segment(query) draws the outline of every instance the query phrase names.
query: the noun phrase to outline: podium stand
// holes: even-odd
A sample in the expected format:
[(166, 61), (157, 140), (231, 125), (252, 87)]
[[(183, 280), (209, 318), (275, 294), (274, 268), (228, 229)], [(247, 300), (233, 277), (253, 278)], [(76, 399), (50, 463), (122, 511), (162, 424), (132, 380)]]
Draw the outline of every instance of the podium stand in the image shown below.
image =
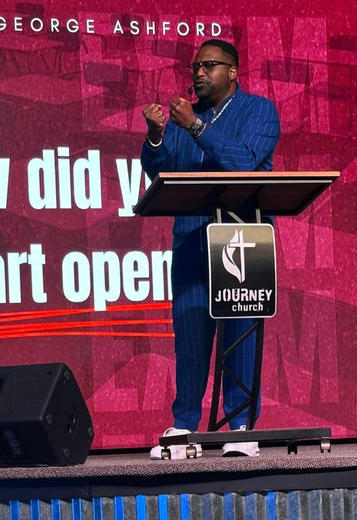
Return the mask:
[[(339, 177), (339, 172), (176, 172), (172, 173), (160, 173), (155, 179), (133, 210), (137, 214), (148, 217), (159, 216), (212, 216), (213, 222), (222, 222), (222, 213), (227, 215), (234, 221), (242, 223), (247, 216), (251, 222), (260, 223), (262, 216), (291, 216), (299, 214)], [(264, 329), (264, 320), (258, 317), (251, 327), (225, 351), (223, 351), (223, 334), (224, 322), (218, 319), (217, 334), (217, 346), (213, 394), (208, 429), (212, 432), (216, 431), (243, 410), (248, 408), (247, 431), (236, 431), (216, 433), (200, 433), (160, 438), (160, 444), (163, 448), (163, 458), (170, 458), (170, 453), (167, 448), (169, 439), (170, 445), (187, 444), (187, 458), (195, 457), (195, 449), (192, 445), (196, 443), (223, 444), (227, 442), (272, 441), (287, 441), (288, 453), (296, 453), (298, 441), (309, 439), (320, 439), (321, 451), (330, 451), (331, 428), (314, 428), (279, 430), (252, 431), (259, 397)], [(247, 389), (224, 365), (225, 358), (251, 334), (256, 331), (256, 348), (252, 390)], [(226, 373), (247, 395), (246, 401), (217, 423), (222, 372)]]

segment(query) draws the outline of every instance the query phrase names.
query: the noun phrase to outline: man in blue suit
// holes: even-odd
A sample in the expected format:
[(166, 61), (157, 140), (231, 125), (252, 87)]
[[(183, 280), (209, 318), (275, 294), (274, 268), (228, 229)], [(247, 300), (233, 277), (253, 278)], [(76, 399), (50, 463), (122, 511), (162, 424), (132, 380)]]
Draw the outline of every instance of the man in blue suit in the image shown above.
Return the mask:
[[(278, 142), (280, 130), (279, 119), (274, 104), (265, 98), (243, 93), (237, 79), (239, 60), (238, 53), (234, 46), (222, 40), (210, 40), (203, 43), (190, 67), (192, 74), (194, 91), (199, 100), (194, 106), (184, 98), (174, 98), (169, 107), (170, 118), (165, 127), (165, 117), (159, 104), (152, 103), (142, 111), (148, 126), (147, 138), (143, 146), (141, 159), (143, 168), (152, 180), (161, 171), (189, 172), (194, 171), (272, 171), (272, 154)], [(173, 406), (174, 425), (163, 433), (168, 436), (196, 431), (201, 418), (202, 401), (207, 384), (216, 323), (208, 313), (208, 262), (206, 229), (211, 217), (176, 217), (173, 229), (173, 262), (172, 266), (173, 316), (175, 339), (177, 393)], [(255, 333), (227, 358), (226, 365), (249, 389), (252, 385), (255, 349)], [(223, 377), (223, 398), (224, 410), (227, 415), (247, 398), (244, 392), (228, 378)], [(226, 321), (224, 341), (226, 349), (252, 324), (251, 318)], [(258, 443), (230, 443), (223, 446), (223, 455), (233, 454), (255, 456), (259, 454)], [(230, 428), (236, 430), (245, 429), (247, 418), (247, 409), (229, 421)], [(170, 445), (171, 459), (186, 458), (186, 446)], [(161, 447), (157, 446), (149, 452), (152, 459), (161, 459)], [(196, 445), (197, 455), (202, 456), (201, 445)]]

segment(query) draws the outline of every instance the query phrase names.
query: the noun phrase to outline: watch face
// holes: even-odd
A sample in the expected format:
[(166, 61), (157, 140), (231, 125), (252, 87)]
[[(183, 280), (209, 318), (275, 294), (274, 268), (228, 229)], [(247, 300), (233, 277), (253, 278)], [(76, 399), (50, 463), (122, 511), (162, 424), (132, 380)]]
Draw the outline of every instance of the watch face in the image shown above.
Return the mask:
[(194, 122), (191, 126), (189, 130), (192, 136), (198, 133), (202, 129), (203, 125), (202, 121), (198, 120), (199, 121)]

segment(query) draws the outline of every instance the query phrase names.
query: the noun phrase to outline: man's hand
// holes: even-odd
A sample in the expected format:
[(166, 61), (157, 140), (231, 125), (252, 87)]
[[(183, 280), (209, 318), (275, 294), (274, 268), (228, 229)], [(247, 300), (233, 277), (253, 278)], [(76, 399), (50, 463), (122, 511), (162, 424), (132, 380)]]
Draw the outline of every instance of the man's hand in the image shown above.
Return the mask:
[(169, 106), (170, 117), (173, 122), (186, 130), (190, 128), (192, 124), (196, 121), (197, 117), (194, 112), (192, 106), (190, 102), (183, 98), (174, 98)]
[(159, 143), (161, 139), (161, 135), (164, 125), (166, 117), (163, 113), (161, 104), (152, 103), (144, 109), (142, 113), (146, 121), (148, 128), (148, 136), (150, 140), (155, 144)]

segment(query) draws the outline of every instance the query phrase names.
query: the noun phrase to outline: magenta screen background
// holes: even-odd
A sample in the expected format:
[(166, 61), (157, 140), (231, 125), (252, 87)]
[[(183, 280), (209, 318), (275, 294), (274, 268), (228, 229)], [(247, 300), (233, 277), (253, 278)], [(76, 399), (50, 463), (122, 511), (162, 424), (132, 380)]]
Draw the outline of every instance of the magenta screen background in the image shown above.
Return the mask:
[[(96, 432), (94, 448), (151, 446), (172, 422), (171, 405), (174, 395), (175, 374), (171, 323), (116, 325), (115, 320), (170, 320), (170, 309), (119, 310), (117, 306), (169, 303), (166, 287), (164, 300), (154, 301), (152, 285), (145, 301), (131, 302), (124, 293), (105, 312), (93, 311), (93, 292), (84, 303), (72, 303), (63, 295), (61, 272), (62, 258), (73, 250), (90, 257), (94, 251), (114, 251), (121, 262), (129, 251), (143, 252), (150, 260), (152, 252), (171, 250), (171, 219), (148, 219), (117, 215), (124, 203), (115, 160), (126, 159), (130, 169), (131, 161), (139, 158), (146, 129), (140, 111), (150, 101), (160, 101), (166, 110), (171, 97), (184, 94), (191, 83), (186, 67), (205, 38), (195, 35), (195, 22), (205, 23), (208, 39), (212, 21), (222, 26), (220, 37), (236, 44), (241, 55), (240, 80), (243, 90), (268, 97), (276, 103), (282, 123), (282, 133), (273, 163), (276, 171), (341, 170), (341, 178), (298, 218), (276, 218), (278, 285), (278, 311), (276, 317), (266, 322), (262, 386), (263, 404), (257, 428), (332, 426), (334, 435), (356, 436), (357, 300), (357, 161), (356, 133), (357, 123), (357, 18), (351, 1), (340, 8), (321, 0), (292, 2), (228, 1), (214, 6), (205, 2), (166, 2), (161, 4), (142, 2), (86, 2), (82, 11), (70, 2), (21, 4), (5, 0), (0, 9), (9, 26), (0, 32), (0, 158), (11, 158), (7, 207), (0, 210), (0, 254), (6, 263), (8, 252), (29, 252), (30, 244), (41, 244), (47, 261), (44, 270), (47, 304), (34, 303), (28, 266), (21, 266), (21, 303), (0, 303), (0, 365), (52, 362), (65, 362), (72, 368), (90, 409)], [(71, 166), (77, 159), (88, 157), (88, 150), (100, 150), (101, 209), (34, 209), (28, 201), (27, 172), (29, 161), (59, 147), (69, 147)], [(81, 28), (75, 36), (64, 30), (57, 38), (47, 30), (50, 17), (58, 18), (62, 26), (70, 17), (79, 21)], [(64, 315), (45, 317), (30, 315), (14, 322), (17, 312), (62, 310)], [(204, 402), (203, 431), (206, 427), (213, 379), (211, 374)], [(44, 30), (35, 34), (26, 20), (38, 16), (44, 20)], [(182, 21), (191, 27), (188, 36), (178, 36), (175, 26)], [(15, 32), (10, 25), (16, 15), (23, 18), (23, 32)], [(135, 19), (142, 30), (139, 35), (130, 35), (127, 27)], [(145, 35), (145, 22), (156, 22), (157, 35)], [(125, 35), (110, 33), (117, 18), (121, 21)], [(95, 34), (86, 34), (86, 19), (94, 19)], [(164, 36), (160, 27), (163, 21), (171, 22), (171, 30)], [(129, 330), (133, 335), (127, 338), (112, 334)], [(84, 309), (82, 314), (67, 314), (71, 309)], [(74, 329), (67, 325), (80, 321), (83, 325)], [(143, 175), (140, 181), (140, 194), (145, 188)], [(151, 332), (164, 337), (139, 336)], [(70, 336), (61, 332), (80, 332)]]

